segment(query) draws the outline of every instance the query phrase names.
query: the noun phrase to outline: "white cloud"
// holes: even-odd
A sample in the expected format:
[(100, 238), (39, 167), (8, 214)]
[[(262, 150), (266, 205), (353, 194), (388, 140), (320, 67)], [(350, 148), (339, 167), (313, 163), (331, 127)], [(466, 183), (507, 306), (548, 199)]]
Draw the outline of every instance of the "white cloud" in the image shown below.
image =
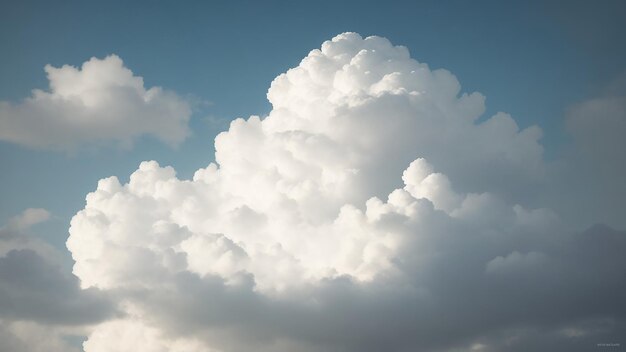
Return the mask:
[(110, 55), (103, 59), (93, 58), (87, 61), (79, 68), (67, 65), (57, 68), (47, 64), (45, 68), (50, 87), (48, 91), (34, 89), (31, 96), (16, 104), (4, 101), (0, 102), (0, 139), (30, 147), (60, 150), (74, 150), (80, 146), (108, 144), (112, 142), (128, 147), (141, 135), (150, 135), (170, 145), (178, 145), (190, 134), (187, 125), (191, 112), (189, 104), (173, 92), (157, 87), (145, 88), (143, 78), (135, 75), (126, 67), (118, 56)]
[[(198, 350), (247, 351), (307, 351), (444, 350), (455, 347), (495, 345), (509, 338), (507, 328), (547, 324), (556, 329), (567, 327), (571, 319), (583, 321), (598, 314), (620, 319), (621, 315), (603, 309), (622, 305), (610, 296), (594, 310), (584, 305), (596, 293), (580, 273), (579, 250), (587, 244), (589, 234), (567, 236), (554, 212), (547, 209), (529, 209), (508, 200), (518, 195), (519, 184), (531, 184), (545, 175), (539, 127), (520, 130), (510, 115), (499, 113), (481, 123), (476, 120), (484, 112), (484, 98), (479, 94), (460, 94), (460, 84), (448, 70), (432, 70), (410, 58), (406, 48), (393, 46), (384, 38), (343, 33), (312, 52), (296, 67), (275, 79), (267, 95), (274, 108), (266, 118), (237, 119), (215, 139), (216, 162), (196, 172), (192, 180), (178, 180), (173, 168), (144, 161), (124, 185), (115, 176), (100, 181), (83, 209), (73, 217), (67, 244), (75, 261), (74, 271), (84, 288), (94, 287), (119, 294), (127, 317), (98, 326), (84, 345), (87, 352), (134, 349), (135, 336), (141, 336), (152, 352), (199, 343)], [(615, 249), (598, 262), (594, 250), (584, 254), (592, 264), (587, 270), (604, 273), (595, 279), (615, 292), (626, 292), (619, 279), (624, 235), (605, 227), (589, 230), (602, 243)], [(535, 276), (536, 263), (555, 264)], [(116, 331), (124, 331), (125, 338), (109, 342)], [(562, 292), (568, 292), (570, 299), (562, 301)]]
[(40, 208), (30, 208), (25, 210), (22, 214), (11, 219), (8, 226), (17, 230), (25, 230), (34, 225), (45, 221), (49, 219), (50, 214), (47, 210)]

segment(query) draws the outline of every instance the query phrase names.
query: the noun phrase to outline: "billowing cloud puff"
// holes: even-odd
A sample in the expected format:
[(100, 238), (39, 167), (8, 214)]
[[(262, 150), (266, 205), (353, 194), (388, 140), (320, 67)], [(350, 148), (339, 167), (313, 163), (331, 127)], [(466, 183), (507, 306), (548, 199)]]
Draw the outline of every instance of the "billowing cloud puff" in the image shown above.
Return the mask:
[(510, 115), (499, 113), (479, 123), (478, 118), (484, 111), (484, 99), (479, 93), (461, 94), (458, 80), (446, 70), (434, 70), (410, 58), (406, 48), (394, 46), (384, 38), (343, 33), (310, 52), (300, 65), (275, 79), (267, 95), (274, 108), (266, 118), (237, 119), (215, 139), (216, 162), (196, 172), (191, 180), (177, 179), (175, 169), (144, 161), (124, 185), (115, 176), (101, 180), (82, 210), (73, 217), (67, 244), (75, 261), (74, 271), (83, 286), (117, 293), (127, 315), (96, 327), (84, 345), (86, 352), (135, 350), (140, 339), (146, 351), (296, 351), (435, 351), (459, 348), (488, 351), (521, 350), (539, 341), (560, 344), (564, 350), (588, 349), (585, 343), (624, 332), (625, 305), (617, 298), (626, 293), (623, 275), (624, 233), (597, 226), (582, 234), (569, 234), (553, 210), (531, 209), (511, 200), (519, 195), (519, 184), (536, 182), (544, 176), (539, 127), (520, 130)]
[(174, 93), (158, 87), (145, 88), (143, 79), (133, 74), (117, 55), (110, 55), (103, 59), (93, 58), (83, 64), (81, 68), (65, 65), (59, 68), (47, 65), (45, 67), (50, 87), (49, 91), (33, 90), (32, 96), (17, 104), (6, 102), (0, 102), (0, 140), (11, 142), (35, 148), (46, 148), (60, 150), (72, 150), (81, 145), (98, 145), (115, 142), (123, 146), (130, 146), (135, 139), (142, 135), (151, 135), (171, 145), (176, 145), (183, 141), (189, 133), (187, 125), (191, 112), (189, 104)]

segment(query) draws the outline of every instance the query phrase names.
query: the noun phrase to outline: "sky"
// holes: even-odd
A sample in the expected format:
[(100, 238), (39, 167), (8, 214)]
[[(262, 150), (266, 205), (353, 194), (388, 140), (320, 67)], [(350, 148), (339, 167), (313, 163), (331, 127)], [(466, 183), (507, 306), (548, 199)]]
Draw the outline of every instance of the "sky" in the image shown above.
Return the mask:
[(393, 351), (557, 351), (622, 350), (626, 341), (625, 271), (626, 221), (624, 215), (626, 156), (626, 48), (622, 1), (595, 2), (399, 1), (212, 1), (62, 2), (27, 1), (0, 5), (0, 350), (15, 351)]

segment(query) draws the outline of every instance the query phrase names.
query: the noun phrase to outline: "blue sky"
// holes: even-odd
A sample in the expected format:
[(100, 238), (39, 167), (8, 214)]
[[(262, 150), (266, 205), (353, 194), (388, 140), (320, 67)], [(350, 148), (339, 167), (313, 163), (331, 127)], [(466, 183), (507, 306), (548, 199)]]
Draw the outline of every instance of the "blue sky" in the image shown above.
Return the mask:
[[(171, 333), (178, 339), (146, 341), (167, 350), (187, 346), (185, 330), (202, 331), (200, 341), (227, 351), (327, 350), (374, 351), (390, 338), (397, 348), (445, 351), (471, 347), (483, 351), (523, 351), (551, 346), (551, 350), (586, 351), (588, 341), (614, 342), (626, 328), (626, 308), (612, 293), (626, 292), (622, 278), (625, 220), (622, 213), (626, 187), (620, 176), (626, 169), (624, 156), (626, 124), (626, 28), (623, 1), (343, 1), (67, 1), (60, 3), (41, 1), (2, 2), (0, 15), (0, 124), (32, 117), (23, 111), (56, 111), (55, 98), (43, 98), (43, 110), (27, 110), (33, 89), (49, 90), (45, 66), (114, 65), (111, 76), (133, 71), (126, 90), (139, 75), (145, 88), (160, 86), (169, 92), (157, 97), (164, 105), (135, 109), (135, 96), (114, 101), (131, 112), (117, 130), (92, 143), (80, 139), (81, 126), (65, 135), (80, 142), (58, 148), (37, 145), (37, 139), (59, 132), (29, 124), (35, 138), (17, 143), (0, 130), (0, 266), (18, 267), (23, 254), (5, 254), (17, 235), (42, 257), (25, 266), (37, 278), (51, 244), (64, 259), (62, 284), (52, 285), (49, 305), (72, 308), (62, 312), (30, 312), (32, 302), (15, 300), (15, 312), (1, 304), (22, 274), (0, 276), (0, 338), (15, 335), (11, 324), (24, 319), (53, 332), (49, 340), (77, 348), (87, 338), (86, 352), (100, 352), (98, 336), (115, 336), (117, 330), (139, 331), (137, 336), (151, 336), (150, 327)], [(347, 108), (326, 95), (321, 99), (348, 121), (360, 113), (370, 124), (348, 126), (370, 138), (358, 169), (350, 167), (353, 160), (338, 152), (362, 142), (332, 125), (307, 130), (294, 121), (316, 110), (305, 102), (317, 93), (311, 82), (292, 79), (273, 88), (274, 108), (266, 96), (273, 80), (291, 68), (322, 75), (327, 71), (303, 67), (301, 61), (326, 41), (349, 57), (351, 46), (375, 50), (391, 63), (402, 51), (367, 36), (380, 36), (407, 48), (412, 59), (455, 74), (463, 93), (479, 92), (486, 97), (486, 112), (472, 125), (429, 125), (418, 120), (456, 107), (462, 99), (441, 88), (451, 80), (435, 74), (424, 90), (435, 97), (403, 118), (405, 100), (376, 96), (369, 110)], [(169, 250), (186, 255), (184, 273), (168, 273), (159, 279), (173, 284), (172, 306), (212, 313), (189, 320), (165, 309), (150, 317), (154, 327), (140, 319), (114, 320), (134, 312), (116, 304), (137, 299), (116, 291), (120, 287), (151, 287), (142, 274), (150, 260), (176, 261), (164, 254)], [(354, 220), (360, 210), (371, 234), (417, 211), (420, 228), (403, 229), (401, 222), (392, 231), (434, 234), (433, 238), (379, 251), (382, 241), (363, 250), (362, 258), (376, 258), (355, 268), (332, 250), (343, 246), (323, 237), (339, 223), (348, 238), (360, 238)], [(222, 188), (204, 189), (198, 180), (183, 185), (153, 164), (142, 164), (135, 189), (118, 190), (114, 182), (97, 184), (104, 177), (117, 176), (124, 185), (143, 161), (156, 160), (161, 166), (172, 165), (180, 179), (191, 179), (195, 172), (215, 161), (217, 134), (226, 131), (220, 139), (225, 176), (203, 175)], [(279, 137), (281, 122), (349, 147), (335, 150), (345, 170), (325, 158), (323, 145), (297, 153)], [(359, 324), (386, 309), (398, 312), (399, 325), (419, 327), (429, 317), (445, 316), (439, 330), (384, 330), (381, 340), (356, 341), (349, 338), (371, 334), (370, 326)], [(422, 297), (405, 296), (401, 279), (385, 294), (376, 278), (390, 266), (425, 286), (418, 288), (441, 295), (442, 306), (460, 308), (452, 313), (432, 302), (422, 310)], [(186, 119), (151, 130), (150, 114), (166, 105), (185, 117), (189, 106), (189, 136), (168, 144), (167, 132), (187, 128)], [(302, 248), (326, 249), (330, 265), (321, 269), (315, 256), (291, 244), (291, 226), (320, 237), (319, 243), (302, 237)], [(108, 259), (79, 257), (100, 242), (129, 250), (113, 253), (128, 270), (108, 266)], [(264, 299), (302, 284), (293, 302), (309, 295), (322, 304), (315, 314), (289, 301)], [(262, 175), (272, 174), (260, 164), (240, 162), (247, 158), (288, 164), (285, 179), (268, 186)], [(452, 258), (448, 263), (426, 256), (424, 270), (398, 247), (421, 253), (421, 244)], [(325, 176), (337, 182), (337, 195), (303, 197), (311, 183), (326, 181)], [(151, 231), (179, 235), (177, 245), (164, 249), (140, 236)], [(258, 126), (253, 119), (228, 127), (234, 119), (272, 114), (272, 119), (262, 121), (267, 145), (249, 138)], [(104, 227), (83, 212), (70, 235), (70, 219), (83, 209), (98, 209), (111, 221)], [(243, 228), (276, 247), (261, 255), (241, 232)], [(118, 143), (132, 127), (134, 114), (146, 119), (129, 146)], [(270, 144), (296, 155), (316, 156), (290, 165)], [(469, 322), (476, 319), (474, 307), (491, 307), (495, 307), (475, 329)], [(273, 219), (278, 236), (266, 238), (259, 218)], [(216, 297), (217, 306), (235, 310), (234, 316), (209, 308), (199, 297)], [(263, 312), (276, 320), (275, 331), (259, 322), (251, 312)], [(159, 287), (137, 311), (161, 306)], [(214, 337), (210, 327), (222, 325), (238, 342)], [(424, 207), (401, 212), (402, 194)], [(23, 212), (27, 208), (44, 208), (51, 214), (48, 220)], [(224, 249), (237, 260), (204, 261)], [(341, 326), (336, 311), (353, 318), (354, 330)], [(291, 209), (272, 197), (293, 191)], [(318, 321), (300, 321), (294, 311), (320, 315)], [(563, 331), (583, 331), (581, 340), (563, 339)], [(161, 181), (177, 185), (173, 195), (157, 188)], [(584, 304), (597, 293), (605, 304), (590, 308)], [(513, 290), (521, 282), (529, 284), (528, 298)], [(309, 173), (321, 164), (324, 176), (316, 180)], [(402, 65), (414, 65), (398, 59), (396, 70), (411, 78)], [(449, 346), (436, 336), (442, 331), (451, 334)], [(287, 220), (295, 210), (300, 211), (297, 226)], [(297, 188), (284, 186), (298, 177), (305, 179)], [(86, 201), (85, 195), (98, 189), (100, 198)], [(471, 116), (476, 100), (458, 115)], [(430, 110), (440, 97), (450, 104)], [(116, 218), (115, 206), (132, 215)], [(303, 270), (281, 271), (286, 262)], [(390, 214), (385, 221), (371, 217), (378, 212)], [(571, 301), (561, 302), (563, 292), (573, 292)], [(117, 117), (103, 109), (92, 116)], [(522, 342), (514, 346), (506, 344), (511, 335)], [(597, 282), (587, 280), (581, 272), (598, 276)], [(492, 291), (502, 292), (501, 300), (491, 300)], [(426, 180), (431, 175), (437, 188), (429, 189)], [(309, 92), (298, 107), (299, 91)], [(197, 293), (179, 301), (187, 289)], [(537, 319), (526, 316), (523, 309), (531, 309)], [(379, 326), (389, 322), (381, 312)], [(178, 194), (190, 199), (176, 204)], [(520, 127), (511, 133), (511, 120)], [(532, 305), (545, 299), (545, 308)], [(346, 84), (362, 81), (350, 76)]]

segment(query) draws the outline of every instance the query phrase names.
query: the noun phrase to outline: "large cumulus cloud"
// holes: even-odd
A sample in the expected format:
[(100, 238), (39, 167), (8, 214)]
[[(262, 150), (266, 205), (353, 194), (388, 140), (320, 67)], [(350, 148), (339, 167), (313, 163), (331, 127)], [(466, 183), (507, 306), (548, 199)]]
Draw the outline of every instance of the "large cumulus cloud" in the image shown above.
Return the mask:
[(101, 59), (93, 58), (83, 63), (80, 68), (67, 65), (57, 68), (46, 64), (45, 69), (50, 87), (49, 91), (34, 89), (32, 96), (17, 104), (0, 100), (0, 140), (11, 142), (35, 148), (45, 148), (59, 150), (75, 150), (78, 146), (117, 143), (127, 148), (141, 135), (150, 135), (171, 145), (176, 145), (182, 142), (189, 133), (187, 125), (191, 112), (189, 104), (173, 92), (157, 87), (145, 88), (143, 78), (135, 75), (126, 67), (118, 56), (111, 55)]
[(197, 171), (191, 180), (177, 179), (175, 169), (144, 161), (124, 185), (115, 176), (101, 180), (96, 190), (88, 195), (86, 206), (72, 220), (68, 242), (83, 289), (96, 288), (117, 294), (126, 316), (97, 326), (83, 346), (87, 352), (141, 350), (146, 351), (395, 351), (471, 349), (488, 351), (525, 349), (542, 344), (564, 350), (588, 350), (592, 343), (615, 338), (624, 328), (626, 286), (623, 279), (625, 234), (599, 225), (579, 234), (568, 231), (555, 211), (518, 204), (530, 186), (546, 176), (538, 126), (521, 130), (510, 116), (501, 112), (479, 123), (485, 100), (479, 93), (460, 94), (460, 84), (449, 71), (432, 69), (410, 58), (407, 48), (394, 46), (384, 38), (343, 33), (310, 52), (300, 65), (275, 79), (267, 95), (274, 109), (264, 118), (237, 119), (215, 140), (217, 162)]

